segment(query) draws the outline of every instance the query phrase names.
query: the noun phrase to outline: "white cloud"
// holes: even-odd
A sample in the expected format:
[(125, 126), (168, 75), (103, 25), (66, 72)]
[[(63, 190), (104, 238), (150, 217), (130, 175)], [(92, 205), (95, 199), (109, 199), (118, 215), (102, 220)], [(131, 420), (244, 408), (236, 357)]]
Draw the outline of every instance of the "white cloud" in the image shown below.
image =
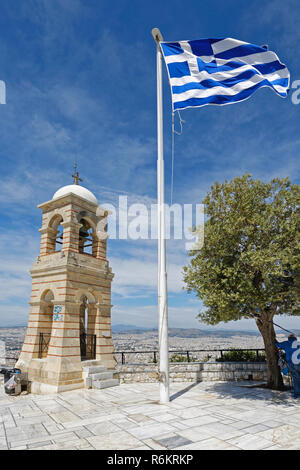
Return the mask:
[[(131, 297), (148, 296), (157, 292), (157, 263), (156, 259), (152, 262), (141, 259), (127, 258), (123, 259), (111, 257), (110, 262), (115, 276), (112, 287), (113, 293), (120, 295), (124, 298)], [(169, 264), (168, 272), (168, 291), (171, 293), (181, 293), (183, 285), (182, 278), (182, 265)]]
[[(157, 327), (158, 321), (158, 309), (157, 305), (150, 305), (138, 307), (136, 306), (129, 306), (123, 307), (115, 306), (112, 310), (112, 324), (128, 324), (146, 327)], [(169, 327), (178, 327), (185, 328), (190, 327), (195, 328), (199, 328), (199, 321), (195, 320), (197, 313), (197, 309), (195, 308), (175, 307), (169, 306), (168, 310), (169, 314)]]

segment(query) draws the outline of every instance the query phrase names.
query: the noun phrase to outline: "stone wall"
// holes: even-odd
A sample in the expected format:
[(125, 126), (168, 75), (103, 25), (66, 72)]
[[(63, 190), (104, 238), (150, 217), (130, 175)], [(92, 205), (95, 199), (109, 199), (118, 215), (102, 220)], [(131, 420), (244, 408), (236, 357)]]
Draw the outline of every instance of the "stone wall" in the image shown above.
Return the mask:
[[(261, 381), (266, 380), (267, 376), (266, 363), (232, 363), (226, 362), (222, 363), (208, 362), (200, 362), (198, 363), (172, 363), (169, 367), (171, 382), (191, 382), (214, 381), (227, 381), (248, 380)], [(158, 382), (158, 369), (157, 364), (126, 364), (124, 365), (118, 365), (118, 372), (120, 379), (120, 383), (151, 382)]]

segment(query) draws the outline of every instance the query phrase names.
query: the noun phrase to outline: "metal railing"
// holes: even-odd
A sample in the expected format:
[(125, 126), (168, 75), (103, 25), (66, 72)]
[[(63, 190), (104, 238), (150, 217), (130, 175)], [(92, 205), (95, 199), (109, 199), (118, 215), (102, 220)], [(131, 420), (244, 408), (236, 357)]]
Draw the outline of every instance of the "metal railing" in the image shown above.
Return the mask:
[(50, 342), (51, 334), (49, 333), (40, 333), (39, 336), (39, 351), (38, 356), (40, 359), (46, 357), (47, 357), (49, 344)]
[[(186, 362), (195, 362), (198, 360), (201, 362), (210, 358), (224, 358), (224, 353), (229, 352), (255, 352), (256, 359), (258, 360), (260, 354), (266, 351), (262, 348), (232, 348), (228, 349), (210, 349), (180, 350), (169, 350), (169, 354), (172, 363), (172, 356), (177, 354), (182, 357), (186, 356)], [(120, 363), (123, 364), (129, 363), (126, 356), (131, 355), (135, 355), (138, 363), (142, 363), (140, 355), (146, 356), (147, 362), (148, 362), (157, 364), (159, 351), (157, 350), (130, 350), (128, 351), (115, 351), (114, 354), (116, 359), (120, 358)], [(83, 350), (80, 351), (86, 355), (82, 355), (82, 359), (95, 359), (96, 355), (96, 335), (81, 335), (81, 345), (83, 345)], [(40, 347), (42, 352), (45, 352), (46, 347), (48, 348), (44, 341), (46, 333), (40, 333)], [(18, 357), (7, 357), (6, 359), (18, 361)]]
[[(231, 348), (229, 349), (206, 349), (184, 350), (169, 350), (169, 358), (171, 354), (172, 355), (178, 355), (182, 357), (186, 356), (186, 361), (179, 360), (182, 362), (202, 362), (204, 359), (207, 360), (211, 358), (216, 358), (223, 359), (226, 352), (255, 352), (256, 360), (260, 359), (258, 354), (266, 352), (263, 348)], [(158, 350), (131, 350), (129, 351), (115, 351), (114, 354), (116, 357), (117, 362), (121, 362), (122, 365), (128, 363), (126, 356), (131, 355), (138, 356), (134, 359), (141, 363), (141, 355), (146, 356), (146, 360), (148, 357), (148, 362), (155, 363), (156, 365), (159, 352)], [(118, 357), (120, 357), (120, 361), (118, 361)]]
[[(80, 334), (80, 342), (81, 360), (90, 360), (96, 358), (96, 335)], [(39, 333), (39, 352), (38, 357), (41, 358), (47, 357), (49, 345), (51, 337), (51, 333)]]
[[(19, 358), (17, 357), (12, 357), (9, 356), (5, 357), (1, 357), (0, 360), (0, 368), (1, 366), (6, 367), (14, 367)], [(4, 361), (3, 363), (1, 360), (2, 358)]]

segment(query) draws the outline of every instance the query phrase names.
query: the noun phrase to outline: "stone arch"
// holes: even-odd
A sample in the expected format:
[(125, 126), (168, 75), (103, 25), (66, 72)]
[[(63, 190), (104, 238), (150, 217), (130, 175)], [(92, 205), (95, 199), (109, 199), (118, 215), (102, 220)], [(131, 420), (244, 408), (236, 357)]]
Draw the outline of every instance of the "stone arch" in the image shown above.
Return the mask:
[(91, 255), (95, 257), (97, 256), (98, 243), (97, 232), (97, 218), (85, 211), (81, 211), (77, 216), (77, 220), (80, 225), (79, 234), (79, 253)]
[(54, 301), (54, 296), (53, 289), (47, 288), (41, 294), (40, 299), (41, 301), (50, 302)]
[(76, 291), (75, 302), (80, 303), (81, 299), (82, 301), (83, 296), (87, 297), (88, 301), (92, 304), (96, 304), (97, 302), (97, 297), (92, 290), (83, 289), (79, 289)]
[[(50, 300), (54, 302), (57, 298), (58, 300), (58, 293), (55, 286), (51, 285), (51, 287), (49, 287), (45, 288), (44, 286), (40, 289), (38, 294), (37, 295), (39, 298), (40, 302)], [(53, 299), (52, 297), (53, 295)]]
[(59, 224), (59, 223), (63, 222), (64, 218), (62, 214), (58, 213), (54, 214), (56, 215), (53, 215), (48, 224), (48, 227), (55, 229), (57, 229), (57, 227)]
[(88, 213), (90, 212), (84, 211), (80, 211), (77, 215), (77, 220), (79, 223), (82, 218), (87, 220), (96, 232), (97, 221), (97, 217), (95, 215)]
[(50, 220), (48, 224), (47, 230), (48, 234), (48, 244), (47, 242), (48, 249), (48, 253), (52, 253), (57, 252), (62, 250), (63, 240), (63, 226), (62, 224), (64, 220), (63, 216), (59, 213), (56, 213)]

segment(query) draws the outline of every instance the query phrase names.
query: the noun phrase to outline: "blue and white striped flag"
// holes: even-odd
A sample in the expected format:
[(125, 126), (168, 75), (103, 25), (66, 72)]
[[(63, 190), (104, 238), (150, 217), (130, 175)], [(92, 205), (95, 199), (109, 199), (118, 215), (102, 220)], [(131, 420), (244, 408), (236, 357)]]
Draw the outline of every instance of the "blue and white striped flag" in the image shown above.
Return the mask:
[(172, 94), (173, 111), (191, 107), (198, 107), (210, 104), (223, 105), (242, 101), (248, 98), (259, 88), (267, 86), (273, 88), (281, 97), (286, 97), (289, 86), (289, 72), (286, 66), (280, 62), (276, 54), (263, 47), (230, 38), (221, 39), (205, 39), (189, 41), (171, 42), (164, 42), (160, 43), (168, 71)]

